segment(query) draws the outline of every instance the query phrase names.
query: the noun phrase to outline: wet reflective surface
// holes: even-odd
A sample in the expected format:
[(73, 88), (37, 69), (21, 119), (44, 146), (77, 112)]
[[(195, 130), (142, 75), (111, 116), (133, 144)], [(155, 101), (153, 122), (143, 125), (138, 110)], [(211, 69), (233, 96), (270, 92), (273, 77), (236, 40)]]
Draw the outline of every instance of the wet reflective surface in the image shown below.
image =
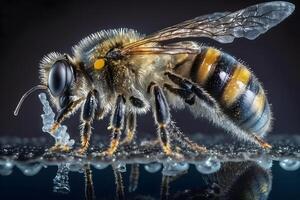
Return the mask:
[(180, 152), (185, 156), (180, 159), (167, 157), (162, 154), (159, 147), (152, 141), (142, 141), (130, 146), (122, 146), (114, 158), (108, 158), (99, 154), (106, 145), (96, 145), (101, 143), (101, 138), (94, 138), (92, 147), (86, 156), (79, 156), (73, 153), (51, 153), (47, 151), (53, 142), (43, 138), (34, 139), (0, 138), (0, 187), (2, 199), (120, 199), (297, 199), (300, 195), (299, 187), (300, 183), (300, 136), (271, 136), (267, 139), (273, 146), (271, 151), (265, 152), (249, 144), (237, 142), (232, 144), (227, 137), (215, 137), (197, 134), (193, 141), (200, 141), (208, 147), (209, 152), (205, 154), (196, 154), (188, 150)]

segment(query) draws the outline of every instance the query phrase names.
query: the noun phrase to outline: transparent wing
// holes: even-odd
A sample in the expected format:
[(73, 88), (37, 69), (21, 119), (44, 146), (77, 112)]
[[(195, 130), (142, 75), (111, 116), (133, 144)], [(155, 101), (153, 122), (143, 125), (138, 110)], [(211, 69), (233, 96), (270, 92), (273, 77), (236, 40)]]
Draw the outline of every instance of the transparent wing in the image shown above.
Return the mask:
[(144, 47), (142, 46), (134, 48), (130, 51), (130, 55), (141, 54), (145, 55), (146, 54), (167, 54), (171, 55), (180, 54), (197, 54), (200, 52), (199, 48), (185, 47), (186, 46), (176, 45), (160, 45), (162, 46)]
[(139, 50), (136, 47), (149, 43), (166, 41), (173, 39), (193, 37), (207, 37), (222, 43), (231, 43), (234, 39), (243, 37), (252, 40), (278, 24), (291, 14), (294, 11), (295, 7), (292, 3), (279, 1), (275, 1), (254, 5), (235, 12), (214, 13), (198, 17), (164, 29), (150, 35), (139, 41), (130, 44), (124, 47), (124, 52)]

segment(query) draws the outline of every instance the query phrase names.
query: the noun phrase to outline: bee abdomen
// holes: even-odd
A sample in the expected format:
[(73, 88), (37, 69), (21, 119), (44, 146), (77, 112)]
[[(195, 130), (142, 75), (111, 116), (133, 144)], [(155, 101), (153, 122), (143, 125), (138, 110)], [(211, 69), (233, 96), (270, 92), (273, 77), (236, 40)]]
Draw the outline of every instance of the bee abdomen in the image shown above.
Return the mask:
[(266, 98), (264, 91), (262, 87), (254, 75), (250, 71), (250, 70), (230, 55), (212, 47), (202, 47), (200, 54), (196, 56), (191, 69), (190, 78), (195, 82), (202, 86), (219, 104), (224, 113), (236, 124), (246, 131), (250, 131), (260, 135), (264, 134), (270, 128), (271, 114), (270, 107)]

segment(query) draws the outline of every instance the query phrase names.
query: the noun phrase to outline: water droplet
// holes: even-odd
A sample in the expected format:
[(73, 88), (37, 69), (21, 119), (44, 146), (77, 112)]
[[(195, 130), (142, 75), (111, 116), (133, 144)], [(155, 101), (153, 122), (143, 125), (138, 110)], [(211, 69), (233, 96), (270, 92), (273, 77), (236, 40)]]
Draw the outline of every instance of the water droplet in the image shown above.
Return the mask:
[(78, 162), (74, 162), (74, 163), (69, 164), (69, 170), (73, 172), (83, 173), (84, 171), (83, 167), (83, 163), (81, 162), (82, 163)]
[(21, 163), (23, 164), (18, 164), (17, 167), (21, 170), (24, 175), (29, 176), (33, 176), (35, 175), (41, 170), (42, 166), (40, 163)]
[(163, 175), (170, 176), (175, 176), (180, 173), (184, 171), (188, 170), (189, 166), (189, 164), (187, 163), (164, 163), (164, 167), (162, 173)]
[(161, 168), (161, 164), (157, 163), (148, 163), (150, 164), (146, 164), (144, 167), (145, 170), (150, 173), (154, 173), (158, 172)]
[(5, 176), (7, 176), (11, 174), (13, 170), (13, 163), (11, 161), (7, 160), (8, 161), (0, 161), (0, 175)]
[(293, 160), (287, 159), (283, 159), (285, 160), (281, 160), (279, 163), (280, 166), (285, 170), (290, 171), (294, 171), (299, 169), (300, 167), (300, 161)]
[(204, 161), (202, 161), (197, 164), (195, 164), (196, 168), (200, 173), (205, 174), (211, 174), (216, 172), (220, 169), (221, 165), (220, 161), (214, 158), (208, 157), (210, 158), (208, 158)]
[(74, 139), (70, 139), (68, 143), (68, 146), (73, 146), (75, 144), (75, 140)]
[(66, 194), (70, 192), (69, 178), (68, 173), (69, 175), (69, 165), (67, 164), (61, 164), (57, 166), (59, 167), (58, 168), (57, 173), (54, 179), (53, 180), (53, 185), (54, 183), (53, 190), (54, 192)]
[(265, 155), (262, 156), (256, 159), (257, 164), (261, 166), (262, 168), (266, 169), (270, 169), (272, 167), (273, 163), (272, 159), (268, 157)]
[(97, 162), (99, 163), (93, 163), (92, 166), (97, 169), (100, 170), (104, 169), (109, 166), (107, 165), (109, 164), (103, 163)]
[(120, 163), (122, 162), (118, 163), (115, 165), (115, 169), (122, 173), (126, 172), (126, 164), (124, 163)]
[(28, 159), (29, 158), (31, 158), (35, 155), (31, 152), (27, 154)]
[(71, 147), (75, 144), (74, 140), (70, 140), (70, 136), (67, 132), (67, 128), (65, 125), (59, 126), (55, 134), (51, 134), (50, 130), (53, 125), (55, 116), (55, 114), (50, 106), (45, 93), (40, 93), (39, 96), (41, 102), (43, 106), (43, 108), (44, 114), (41, 115), (43, 123), (42, 131), (45, 132), (49, 133), (51, 136), (55, 138), (55, 142), (63, 145), (67, 145), (67, 146)]

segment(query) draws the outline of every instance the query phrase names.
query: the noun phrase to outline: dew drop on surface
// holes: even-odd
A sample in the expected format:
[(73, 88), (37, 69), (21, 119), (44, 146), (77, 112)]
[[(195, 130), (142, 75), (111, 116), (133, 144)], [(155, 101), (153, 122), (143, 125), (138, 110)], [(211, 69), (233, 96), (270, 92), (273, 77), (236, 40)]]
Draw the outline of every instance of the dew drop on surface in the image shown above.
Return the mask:
[(84, 168), (83, 164), (76, 162), (72, 163), (70, 163), (69, 166), (69, 171), (81, 173), (85, 172), (84, 171), (83, 166)]
[(273, 163), (272, 159), (264, 155), (256, 159), (257, 164), (263, 168), (266, 169), (270, 169), (272, 167)]
[(127, 171), (126, 168), (126, 164), (124, 163), (118, 163), (115, 165), (115, 169), (122, 173), (126, 172)]
[(7, 176), (11, 174), (13, 170), (13, 163), (10, 161), (0, 161), (0, 175), (5, 176)]
[(57, 166), (59, 167), (58, 168), (57, 173), (53, 180), (53, 191), (58, 193), (62, 193), (65, 194), (70, 192), (69, 177), (69, 165), (67, 164), (61, 164)]
[(99, 163), (101, 162), (97, 163), (93, 163), (92, 166), (97, 169), (100, 170), (104, 169), (109, 166), (107, 165), (109, 164), (103, 163)]
[(216, 172), (220, 169), (221, 165), (220, 161), (214, 158), (209, 157), (208, 159), (207, 157), (207, 159), (196, 164), (195, 163), (196, 168), (200, 173), (205, 174), (211, 174)]
[(144, 169), (148, 172), (150, 173), (154, 173), (158, 172), (161, 168), (161, 164), (157, 163), (151, 163), (144, 165)]
[(285, 170), (290, 171), (294, 171), (299, 169), (300, 167), (300, 161), (288, 159), (283, 159), (285, 160), (281, 160), (279, 163), (279, 164), (281, 167), (282, 168)]
[(18, 164), (17, 167), (21, 170), (24, 175), (29, 176), (33, 176), (35, 175), (41, 170), (42, 166), (40, 163), (26, 163), (28, 164), (23, 163), (22, 164)]
[(188, 170), (189, 166), (189, 164), (187, 163), (164, 163), (164, 167), (162, 171), (162, 174), (166, 176), (175, 176), (184, 171)]

